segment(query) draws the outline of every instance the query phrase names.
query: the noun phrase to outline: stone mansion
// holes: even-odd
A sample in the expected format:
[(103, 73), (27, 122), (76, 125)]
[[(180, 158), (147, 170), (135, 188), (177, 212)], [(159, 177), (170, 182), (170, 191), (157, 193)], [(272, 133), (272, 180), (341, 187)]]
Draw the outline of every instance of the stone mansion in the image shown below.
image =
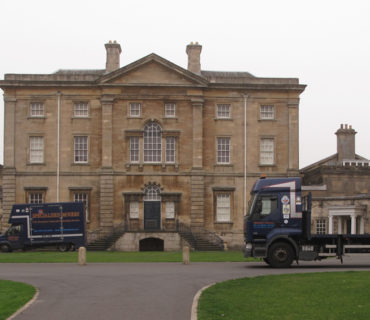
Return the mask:
[(188, 63), (187, 70), (153, 53), (125, 66), (120, 66), (121, 45), (111, 41), (106, 44), (106, 68), (99, 70), (60, 70), (51, 74), (6, 74), (0, 84), (4, 92), (5, 130), (3, 180), (3, 214), (2, 227), (6, 227), (11, 207), (15, 203), (30, 203), (72, 201), (84, 201), (86, 209), (86, 222), (89, 242), (101, 237), (116, 234), (114, 247), (119, 250), (139, 250), (141, 245), (159, 245), (165, 250), (179, 249), (184, 241), (192, 242), (186, 235), (191, 235), (201, 244), (201, 239), (213, 243), (220, 241), (234, 248), (243, 246), (243, 218), (248, 205), (249, 191), (255, 181), (263, 174), (270, 176), (295, 176), (299, 174), (299, 98), (305, 87), (295, 78), (261, 78), (246, 72), (205, 71), (201, 69), (201, 45), (192, 43), (187, 46)]

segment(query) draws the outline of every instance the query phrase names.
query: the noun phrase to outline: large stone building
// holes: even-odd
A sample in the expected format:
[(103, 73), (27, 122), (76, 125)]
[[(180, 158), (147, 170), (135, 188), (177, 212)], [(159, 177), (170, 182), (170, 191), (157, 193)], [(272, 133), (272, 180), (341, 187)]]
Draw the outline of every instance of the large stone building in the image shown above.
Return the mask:
[(31, 202), (82, 201), (86, 202), (86, 217), (89, 240), (120, 230), (120, 239), (116, 241), (115, 248), (123, 250), (138, 250), (140, 245), (158, 245), (166, 250), (178, 249), (184, 239), (196, 247), (201, 245), (201, 233), (211, 242), (221, 239), (231, 247), (241, 246), (243, 242), (243, 217), (249, 198), (249, 191), (257, 178), (263, 173), (273, 176), (290, 176), (299, 174), (298, 128), (299, 124), (299, 97), (305, 87), (296, 78), (259, 78), (247, 72), (222, 72), (201, 70), (200, 58), (202, 46), (197, 43), (186, 46), (188, 69), (183, 68), (153, 53), (126, 66), (120, 67), (121, 46), (116, 41), (105, 44), (106, 52), (106, 68), (102, 70), (60, 70), (52, 74), (6, 74), (0, 85), (4, 91), (5, 113), (5, 147), (3, 176), (4, 206), (3, 220), (7, 221), (11, 206), (15, 203)]
[(346, 125), (342, 125), (336, 132), (337, 138), (337, 153), (302, 169), (303, 181), (306, 190), (312, 192), (313, 199), (312, 218), (312, 229), (313, 233), (322, 234), (359, 234), (370, 233), (370, 161), (355, 153), (355, 139), (356, 131), (350, 126)]

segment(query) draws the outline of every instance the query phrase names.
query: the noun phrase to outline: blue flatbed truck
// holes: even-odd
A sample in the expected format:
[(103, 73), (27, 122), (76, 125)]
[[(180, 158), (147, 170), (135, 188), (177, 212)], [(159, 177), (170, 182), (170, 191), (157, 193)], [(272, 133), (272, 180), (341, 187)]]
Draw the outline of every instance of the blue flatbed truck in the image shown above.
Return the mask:
[(85, 230), (84, 207), (84, 203), (68, 202), (60, 203), (24, 204), (17, 204), (13, 205), (9, 219), (9, 224), (11, 225), (4, 235), (0, 235), (0, 248), (2, 252), (9, 252), (19, 249), (35, 248), (51, 246), (55, 246), (61, 251), (73, 250), (85, 245)]
[(260, 178), (254, 185), (251, 192), (251, 198), (248, 211), (244, 221), (244, 233), (245, 241), (244, 256), (261, 258), (272, 267), (279, 268), (289, 267), (295, 261), (301, 260), (306, 261), (320, 260), (335, 256), (343, 262), (343, 254), (348, 253), (370, 253), (370, 234), (311, 234), (311, 193), (302, 198), (301, 178)]

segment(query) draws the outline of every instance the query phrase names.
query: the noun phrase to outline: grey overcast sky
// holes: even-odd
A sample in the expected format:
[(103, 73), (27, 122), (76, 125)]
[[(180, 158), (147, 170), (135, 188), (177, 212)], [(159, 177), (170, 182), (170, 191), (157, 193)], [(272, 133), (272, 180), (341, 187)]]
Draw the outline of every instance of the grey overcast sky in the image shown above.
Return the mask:
[[(201, 65), (203, 70), (232, 71), (247, 71), (258, 77), (295, 77), (308, 86), (301, 96), (300, 109), (300, 164), (301, 168), (336, 153), (336, 131), (342, 123), (350, 124), (358, 132), (356, 136), (356, 153), (370, 159), (370, 0), (312, 0), (308, 1), (292, 0), (188, 0), (184, 1), (168, 0), (91, 0), (87, 1), (77, 0), (53, 1), (49, 0), (3, 0), (0, 5), (0, 79), (7, 73), (52, 73), (59, 69), (105, 69), (105, 51), (104, 44), (110, 40), (117, 40), (122, 46), (121, 67), (153, 52), (182, 67), (187, 68), (186, 44), (197, 40), (202, 46)], [(4, 162), (1, 151), (0, 163)], [(0, 105), (3, 115), (3, 101)]]

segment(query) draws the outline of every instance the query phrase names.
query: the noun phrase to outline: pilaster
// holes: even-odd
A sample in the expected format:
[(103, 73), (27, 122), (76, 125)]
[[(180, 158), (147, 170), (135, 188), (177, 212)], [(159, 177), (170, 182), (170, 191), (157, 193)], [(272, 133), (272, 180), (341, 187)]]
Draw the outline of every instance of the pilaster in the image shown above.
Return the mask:
[(114, 192), (113, 173), (111, 169), (107, 168), (103, 168), (101, 173), (100, 180), (100, 226), (103, 231), (110, 231), (113, 227), (113, 221), (114, 199)]
[(4, 132), (6, 132), (4, 139), (4, 166), (11, 167), (15, 167), (15, 118), (16, 98), (8, 95), (4, 95)]
[(9, 226), (8, 223), (9, 218), (13, 204), (16, 203), (16, 179), (15, 168), (5, 168), (4, 166), (3, 172), (3, 176), (2, 180), (3, 186), (3, 214), (1, 218), (1, 228), (4, 230)]
[(289, 145), (288, 146), (288, 175), (297, 175), (299, 171), (299, 99), (292, 99), (288, 104), (289, 129), (288, 136)]
[(191, 229), (204, 227), (204, 210), (205, 198), (204, 175), (193, 172), (193, 174), (191, 177)]
[(102, 110), (102, 166), (100, 180), (100, 226), (103, 231), (110, 231), (113, 227), (114, 198), (114, 184), (113, 179), (112, 158), (113, 144), (112, 146), (113, 125), (112, 123), (113, 119), (113, 109), (114, 97), (106, 95), (101, 98)]
[(103, 96), (101, 100), (102, 108), (102, 167), (107, 168), (112, 167), (112, 140), (113, 128), (112, 121), (114, 97), (108, 96)]
[(192, 98), (191, 102), (193, 107), (193, 119), (192, 123), (193, 133), (193, 168), (199, 169), (203, 168), (203, 108), (204, 100), (200, 98)]

